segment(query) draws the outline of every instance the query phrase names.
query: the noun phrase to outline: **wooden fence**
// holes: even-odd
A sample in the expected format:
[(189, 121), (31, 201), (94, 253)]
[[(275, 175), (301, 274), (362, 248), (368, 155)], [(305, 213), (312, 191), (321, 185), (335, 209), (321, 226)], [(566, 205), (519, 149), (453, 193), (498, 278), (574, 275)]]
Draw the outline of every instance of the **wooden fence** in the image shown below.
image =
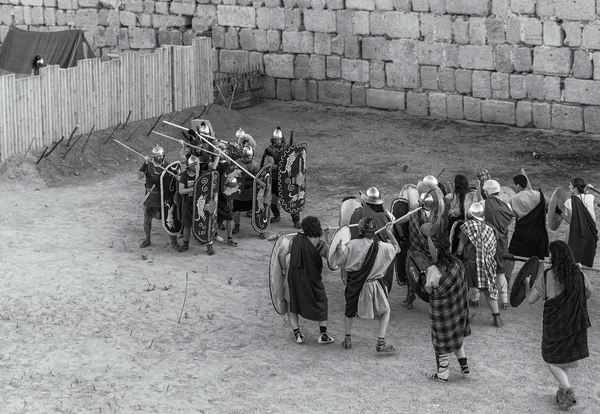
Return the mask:
[(107, 129), (125, 121), (131, 109), (129, 123), (188, 108), (213, 102), (213, 87), (211, 63), (211, 38), (196, 38), (191, 46), (176, 46), (162, 47), (149, 54), (124, 53), (114, 60), (103, 62), (98, 58), (79, 61), (76, 67), (65, 69), (54, 66), (41, 68), (38, 76), (16, 79), (14, 75), (0, 76), (0, 164), (16, 153), (25, 152), (31, 144), (32, 149), (48, 145), (64, 136), (68, 137), (75, 126), (79, 126), (78, 134), (88, 133), (95, 124), (95, 130)]

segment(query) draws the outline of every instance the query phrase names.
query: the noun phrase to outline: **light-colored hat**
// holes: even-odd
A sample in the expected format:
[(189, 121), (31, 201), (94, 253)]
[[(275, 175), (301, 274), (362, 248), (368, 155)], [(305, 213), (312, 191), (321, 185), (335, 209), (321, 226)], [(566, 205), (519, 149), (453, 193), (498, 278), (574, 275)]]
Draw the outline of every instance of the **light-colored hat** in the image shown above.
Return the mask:
[(483, 187), (484, 191), (491, 195), (494, 194), (498, 193), (501, 191), (501, 187), (497, 180), (488, 180), (484, 182)]
[(379, 190), (375, 187), (370, 187), (366, 192), (366, 193), (363, 197), (364, 202), (368, 204), (376, 205), (380, 205), (384, 203), (383, 199), (381, 198)]
[(485, 217), (484, 216), (484, 206), (480, 202), (476, 202), (472, 204), (471, 205), (468, 212), (470, 216), (480, 221), (484, 221)]

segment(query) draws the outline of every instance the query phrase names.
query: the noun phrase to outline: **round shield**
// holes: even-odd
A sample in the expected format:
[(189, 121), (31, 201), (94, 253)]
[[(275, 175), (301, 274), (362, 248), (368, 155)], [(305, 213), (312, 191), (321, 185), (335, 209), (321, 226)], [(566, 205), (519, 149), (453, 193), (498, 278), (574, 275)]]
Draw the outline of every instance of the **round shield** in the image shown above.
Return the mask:
[(349, 225), (351, 220), (351, 216), (356, 209), (362, 207), (360, 200), (352, 196), (344, 198), (341, 204), (340, 209), (339, 222), (339, 226)]
[(556, 214), (556, 209), (557, 205), (560, 209), (564, 209), (564, 204), (570, 196), (569, 190), (562, 187), (556, 188), (551, 197), (549, 202), (547, 214), (548, 214), (548, 226), (552, 231), (556, 231), (560, 226), (562, 219), (560, 215)]
[[(287, 313), (287, 303), (284, 297), (285, 285), (287, 282), (286, 277), (279, 261), (279, 253), (283, 248), (287, 247), (295, 234), (290, 234), (279, 237), (275, 243), (270, 257), (269, 276), (269, 284), (271, 300), (275, 310), (278, 314), (283, 315)], [(289, 255), (286, 255), (286, 261), (289, 267)]]
[(540, 272), (544, 272), (544, 267), (540, 266), (540, 262), (537, 256), (533, 256), (525, 262), (515, 279), (510, 294), (510, 303), (512, 307), (517, 307), (522, 303), (525, 298), (525, 289), (524, 282), (527, 277), (531, 277), (529, 284), (531, 288), (536, 280)]
[(419, 297), (426, 302), (430, 302), (429, 293), (425, 290), (426, 278), (426, 271), (433, 263), (424, 253), (409, 251), (406, 260), (406, 274), (409, 282)]
[(241, 169), (238, 165), (233, 163), (227, 167), (223, 173), (221, 180), (220, 190), (226, 200), (233, 200), (237, 198), (241, 193), (245, 185), (246, 179), (246, 175)]
[(398, 197), (399, 198), (406, 200), (408, 204), (409, 210), (413, 210), (419, 206), (419, 196), (417, 186), (413, 184), (406, 184), (401, 190)]
[(330, 244), (328, 256), (328, 263), (334, 270), (338, 268), (336, 250), (338, 244), (342, 241), (342, 245), (345, 246), (351, 239), (351, 234), (350, 229), (348, 225), (344, 225), (338, 229), (333, 238)]
[(477, 190), (473, 190), (471, 191), (465, 195), (464, 204), (464, 210), (466, 215), (471, 205), (476, 202), (481, 202), (482, 198), (480, 194)]
[(456, 250), (458, 246), (459, 242), (460, 227), (465, 223), (465, 221), (460, 219), (456, 221), (452, 225), (449, 237), (449, 241), (451, 246), (451, 252), (452, 254), (456, 254)]

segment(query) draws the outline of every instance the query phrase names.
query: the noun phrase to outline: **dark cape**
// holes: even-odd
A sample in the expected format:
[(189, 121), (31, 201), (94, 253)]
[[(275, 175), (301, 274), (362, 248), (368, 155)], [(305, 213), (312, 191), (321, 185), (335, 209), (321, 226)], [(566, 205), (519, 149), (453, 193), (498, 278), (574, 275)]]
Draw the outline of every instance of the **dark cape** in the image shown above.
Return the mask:
[(306, 319), (316, 321), (326, 321), (328, 314), (328, 302), (322, 278), (323, 261), (320, 253), (307, 236), (302, 233), (298, 233), (294, 238), (290, 250), (290, 261), (287, 278), (288, 282), (290, 299), (289, 308), (290, 312), (298, 314)]
[(497, 273), (504, 273), (504, 264), (505, 260), (503, 256), (506, 253), (508, 245), (508, 227), (513, 217), (511, 208), (502, 200), (494, 196), (490, 196), (485, 201), (485, 221), (495, 229), (497, 239), (497, 243), (495, 259), (497, 264)]
[(366, 279), (372, 270), (379, 250), (379, 243), (375, 238), (368, 251), (364, 262), (362, 266), (359, 270), (353, 272), (349, 271), (347, 278), (347, 284), (345, 290), (346, 307), (345, 316), (349, 318), (353, 318), (357, 315), (358, 307), (358, 300)]
[(572, 210), (572, 214), (568, 239), (568, 244), (574, 254), (576, 261), (586, 266), (592, 267), (595, 258), (598, 235), (596, 224), (593, 220), (591, 215), (583, 203), (581, 199), (575, 196), (571, 196)]
[[(585, 283), (583, 274), (579, 271), (573, 281), (569, 281), (573, 286), (568, 294), (565, 288), (557, 297), (545, 301), (543, 317), (542, 356), (545, 362), (552, 364), (565, 364), (589, 357), (587, 338), (587, 330), (591, 325), (587, 309), (587, 303), (585, 291)], [(544, 271), (544, 279), (547, 275), (547, 271)]]
[[(395, 260), (397, 279), (400, 284), (406, 284), (408, 281), (405, 268), (407, 255), (410, 246), (409, 235), (409, 222), (394, 225), (394, 235), (400, 246), (400, 253), (397, 254)], [(394, 203), (394, 209), (391, 213), (397, 218), (401, 217), (409, 212), (408, 202), (404, 200), (401, 200)]]
[(515, 229), (509, 247), (509, 252), (515, 255), (527, 257), (531, 257), (535, 256), (543, 258), (548, 256), (548, 252), (549, 240), (546, 225), (545, 198), (540, 189), (540, 200), (537, 206), (522, 218), (516, 220)]

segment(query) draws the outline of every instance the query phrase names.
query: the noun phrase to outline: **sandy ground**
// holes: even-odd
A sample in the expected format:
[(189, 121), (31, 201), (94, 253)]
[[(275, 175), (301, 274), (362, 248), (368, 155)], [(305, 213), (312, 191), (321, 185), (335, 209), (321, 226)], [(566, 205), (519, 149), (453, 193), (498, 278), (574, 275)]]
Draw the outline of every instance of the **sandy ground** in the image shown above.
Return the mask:
[[(0, 301), (0, 412), (111, 412), (204, 413), (357, 412), (557, 412), (552, 400), (557, 387), (540, 355), (542, 303), (503, 311), (504, 328), (494, 329), (489, 310), (484, 306), (473, 311), (473, 334), (464, 341), (473, 378), (463, 379), (457, 362), (451, 358), (451, 380), (446, 384), (431, 383), (425, 374), (435, 369), (428, 319), (428, 304), (418, 300), (411, 312), (400, 306), (406, 290), (395, 285), (390, 297), (392, 315), (387, 340), (401, 350), (395, 357), (382, 357), (375, 355), (376, 321), (355, 321), (352, 351), (340, 349), (343, 332), (343, 288), (338, 272), (323, 271), (330, 305), (329, 327), (336, 344), (317, 345), (317, 323), (301, 321), (307, 343), (296, 345), (286, 317), (276, 314), (271, 305), (268, 286), (268, 262), (273, 242), (259, 239), (246, 218), (243, 222), (237, 249), (218, 242), (212, 258), (195, 241), (187, 253), (174, 253), (158, 221), (154, 222), (151, 247), (141, 250), (143, 185), (134, 177), (141, 162), (113, 144), (100, 144), (111, 130), (95, 135), (83, 156), (76, 147), (64, 162), (57, 153), (35, 166), (40, 151), (4, 164), (0, 178), (0, 274), (3, 280)], [(295, 130), (295, 141), (309, 143), (307, 206), (303, 214), (317, 215), (325, 226), (337, 224), (340, 199), (376, 184), (388, 205), (404, 184), (445, 169), (440, 180), (452, 180), (455, 173), (472, 174), (484, 166), (505, 185), (524, 166), (536, 188), (541, 186), (548, 198), (555, 187), (568, 184), (569, 176), (531, 157), (534, 150), (572, 174), (600, 184), (598, 162), (593, 158), (600, 148), (598, 138), (412, 118), (393, 113), (291, 103), (271, 102), (237, 112), (214, 106), (208, 115), (220, 138), (227, 139), (241, 126), (258, 140), (261, 155), (275, 126)], [(597, 294), (587, 301), (593, 326), (589, 331), (590, 355), (572, 377), (579, 401), (573, 412), (600, 412), (600, 382), (593, 374), (599, 363), (599, 302)], [(171, 155), (176, 145), (146, 134), (153, 120), (127, 143), (148, 154), (152, 145), (160, 141)], [(272, 233), (294, 232), (289, 215), (268, 230)], [(550, 234), (550, 239), (565, 238), (565, 226)], [(596, 292), (600, 292), (599, 274), (590, 274)], [(187, 272), (187, 300), (179, 323), (186, 287)]]

